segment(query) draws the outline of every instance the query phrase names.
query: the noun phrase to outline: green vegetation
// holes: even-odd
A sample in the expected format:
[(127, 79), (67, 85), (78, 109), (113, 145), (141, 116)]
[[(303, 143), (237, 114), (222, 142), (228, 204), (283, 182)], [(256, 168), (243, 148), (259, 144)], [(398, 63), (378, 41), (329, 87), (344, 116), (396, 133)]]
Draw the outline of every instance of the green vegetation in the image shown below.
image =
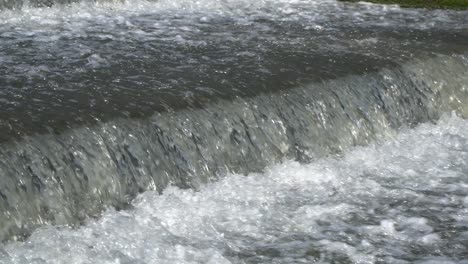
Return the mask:
[[(464, 10), (468, 10), (468, 0), (365, 0), (365, 2), (368, 2), (382, 4), (396, 4), (402, 7), (415, 8), (419, 8), (442, 9), (449, 9)], [(357, 2), (361, 0), (339, 0), (341, 1), (352, 2)]]

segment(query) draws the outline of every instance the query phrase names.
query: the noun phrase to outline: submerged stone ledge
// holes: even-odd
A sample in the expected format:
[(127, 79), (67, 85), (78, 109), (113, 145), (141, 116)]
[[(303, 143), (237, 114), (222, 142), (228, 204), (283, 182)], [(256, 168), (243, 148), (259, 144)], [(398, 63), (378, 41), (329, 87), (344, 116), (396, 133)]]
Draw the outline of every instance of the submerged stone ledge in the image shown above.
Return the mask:
[(393, 4), (398, 5), (402, 7), (409, 8), (419, 8), (440, 9), (445, 9), (464, 10), (468, 10), (468, 0), (368, 0), (364, 1), (358, 0), (339, 0), (345, 2), (366, 2), (378, 4)]

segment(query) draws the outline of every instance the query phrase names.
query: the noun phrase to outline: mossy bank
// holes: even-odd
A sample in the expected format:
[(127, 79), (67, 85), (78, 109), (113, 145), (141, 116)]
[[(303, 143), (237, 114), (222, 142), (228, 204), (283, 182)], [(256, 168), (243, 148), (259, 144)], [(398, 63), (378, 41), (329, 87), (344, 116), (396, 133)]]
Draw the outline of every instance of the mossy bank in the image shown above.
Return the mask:
[[(419, 8), (442, 9), (468, 10), (468, 0), (367, 0), (364, 2), (369, 2), (379, 4), (394, 4), (402, 6), (400, 7), (415, 8)], [(360, 0), (339, 0), (345, 2), (357, 2)]]

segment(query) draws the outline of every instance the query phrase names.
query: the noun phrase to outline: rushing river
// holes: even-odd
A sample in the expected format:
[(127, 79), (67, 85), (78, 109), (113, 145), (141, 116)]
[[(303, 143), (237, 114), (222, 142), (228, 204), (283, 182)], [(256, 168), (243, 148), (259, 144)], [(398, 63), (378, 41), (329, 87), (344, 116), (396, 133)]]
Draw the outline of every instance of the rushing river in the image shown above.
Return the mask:
[(0, 263), (468, 263), (468, 120), (468, 20), (468, 12), (414, 9), (358, 3), (343, 3), (332, 0), (204, 0), (116, 1), (0, 0), (0, 241)]

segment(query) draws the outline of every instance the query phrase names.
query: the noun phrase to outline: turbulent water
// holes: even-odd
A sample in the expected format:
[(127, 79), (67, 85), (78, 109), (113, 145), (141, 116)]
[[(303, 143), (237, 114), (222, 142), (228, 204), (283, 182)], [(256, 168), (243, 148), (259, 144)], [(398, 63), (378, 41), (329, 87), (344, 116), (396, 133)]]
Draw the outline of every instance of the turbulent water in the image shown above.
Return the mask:
[(13, 243), (5, 247), (2, 260), (6, 263), (257, 263), (467, 263), (468, 253), (468, 121), (455, 117), (447, 118), (435, 125), (424, 124), (413, 130), (406, 130), (388, 142), (353, 149), (338, 157), (323, 158), (306, 165), (291, 161), (267, 168), (264, 173), (244, 175), (229, 175), (218, 182), (202, 186), (199, 191), (183, 190), (173, 187), (166, 189), (162, 195), (156, 192), (146, 192), (133, 201), (134, 209), (119, 212), (108, 211), (98, 221), (91, 221), (77, 230), (50, 227), (38, 231), (24, 243)]
[(404, 9), (399, 7), (337, 2), (333, 0), (199, 1), (16, 1), (0, 0), (0, 239), (4, 241), (0, 263), (440, 263), (462, 262), (468, 258), (468, 165), (467, 160), (468, 74), (468, 12)]

